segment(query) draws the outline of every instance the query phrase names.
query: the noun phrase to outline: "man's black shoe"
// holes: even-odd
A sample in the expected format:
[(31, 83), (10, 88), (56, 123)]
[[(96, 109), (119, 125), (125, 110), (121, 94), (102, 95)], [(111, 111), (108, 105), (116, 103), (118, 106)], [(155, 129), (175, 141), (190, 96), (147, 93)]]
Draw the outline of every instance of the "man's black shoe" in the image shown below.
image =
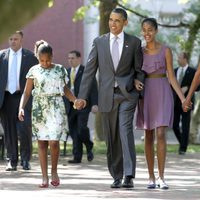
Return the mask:
[(16, 166), (12, 166), (11, 163), (11, 161), (9, 161), (6, 167), (6, 171), (17, 171), (17, 167)]
[(88, 151), (87, 158), (87, 159), (89, 162), (93, 160), (94, 159), (94, 155), (92, 151), (90, 151), (89, 153)]
[(122, 185), (122, 187), (127, 188), (133, 188), (134, 187), (133, 183), (133, 179), (132, 176), (125, 176), (124, 181)]
[(22, 164), (23, 169), (26, 170), (30, 170), (31, 169), (30, 165), (28, 161), (23, 161)]
[(73, 163), (74, 164), (81, 163), (81, 160), (74, 159), (72, 160), (68, 160), (68, 163)]
[(179, 151), (179, 155), (185, 155), (186, 152), (184, 151)]
[(113, 183), (112, 183), (110, 187), (113, 188), (121, 188), (122, 186), (122, 180), (120, 179), (115, 179)]

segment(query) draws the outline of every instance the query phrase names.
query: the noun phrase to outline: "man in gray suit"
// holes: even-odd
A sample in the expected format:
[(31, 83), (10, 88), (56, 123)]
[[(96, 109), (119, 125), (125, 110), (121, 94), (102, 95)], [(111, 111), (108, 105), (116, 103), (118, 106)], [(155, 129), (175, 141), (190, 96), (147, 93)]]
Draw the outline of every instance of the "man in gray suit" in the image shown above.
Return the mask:
[(19, 122), (17, 117), (18, 113), (18, 108), (21, 96), (23, 92), (25, 86), (26, 80), (26, 75), (29, 69), (34, 65), (38, 63), (37, 59), (32, 52), (26, 49), (22, 48), (23, 33), (21, 31), (17, 31), (9, 37), (9, 44), (10, 48), (6, 49), (0, 51), (0, 115), (5, 136), (5, 145), (7, 150), (7, 154), (8, 164), (5, 171), (17, 171), (18, 155), (18, 134), (20, 141), (20, 146), (21, 164), (24, 170), (29, 170), (30, 168), (29, 161), (31, 157), (32, 138), (31, 125), (31, 102), (30, 100), (25, 109), (25, 115), (26, 117), (24, 122)]
[[(134, 187), (133, 182), (133, 178), (135, 178), (136, 158), (133, 129), (133, 121), (134, 113), (139, 97), (139, 93), (143, 88), (144, 74), (141, 69), (143, 58), (141, 48), (141, 41), (134, 36), (131, 36), (123, 32), (123, 28), (128, 24), (126, 11), (120, 8), (116, 8), (110, 13), (109, 24), (110, 32), (95, 39), (90, 53), (88, 59), (84, 72), (77, 101), (75, 104), (78, 110), (85, 106), (87, 101), (89, 91), (92, 86), (92, 82), (98, 69), (99, 69), (99, 93), (98, 100), (99, 110), (102, 114), (103, 130), (106, 136), (108, 169), (115, 182), (111, 183), (111, 188), (117, 188), (124, 187), (129, 188)], [(122, 185), (123, 175), (124, 177), (124, 181)]]

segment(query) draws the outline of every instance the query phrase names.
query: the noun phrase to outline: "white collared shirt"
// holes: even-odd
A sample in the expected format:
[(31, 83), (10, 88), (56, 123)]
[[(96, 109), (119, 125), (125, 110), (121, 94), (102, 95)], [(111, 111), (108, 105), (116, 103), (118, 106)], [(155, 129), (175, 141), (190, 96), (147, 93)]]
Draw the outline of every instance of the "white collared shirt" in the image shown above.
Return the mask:
[[(123, 50), (124, 38), (124, 32), (122, 31), (118, 36), (117, 34), (118, 39), (117, 40), (119, 47), (119, 60), (121, 58), (122, 50)], [(110, 33), (110, 52), (112, 52), (112, 45), (116, 36), (114, 34)]]
[(188, 67), (188, 63), (186, 66), (182, 67), (182, 66), (178, 68), (177, 73), (177, 78), (179, 81), (181, 72), (183, 70), (185, 76), (185, 73)]
[[(13, 58), (13, 56), (16, 52), (17, 56), (17, 76), (16, 74), (17, 82), (17, 86), (16, 90), (20, 90), (20, 82), (19, 84), (20, 78), (20, 73), (22, 58), (22, 48), (20, 48), (17, 52), (13, 51), (10, 47), (9, 52), (8, 67), (8, 81), (9, 79), (9, 73), (10, 71)], [(6, 90), (8, 90), (8, 84), (10, 83), (7, 83)]]

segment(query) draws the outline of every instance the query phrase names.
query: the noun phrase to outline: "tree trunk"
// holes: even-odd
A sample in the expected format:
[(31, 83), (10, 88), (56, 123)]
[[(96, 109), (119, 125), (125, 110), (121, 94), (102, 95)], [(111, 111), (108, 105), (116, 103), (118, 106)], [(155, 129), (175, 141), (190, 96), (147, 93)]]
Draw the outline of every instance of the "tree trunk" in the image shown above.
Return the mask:
[(100, 17), (100, 35), (104, 34), (108, 32), (109, 32), (109, 28), (108, 24), (109, 18), (111, 11), (115, 8), (117, 4), (116, 1), (110, 0), (101, 0), (99, 7)]

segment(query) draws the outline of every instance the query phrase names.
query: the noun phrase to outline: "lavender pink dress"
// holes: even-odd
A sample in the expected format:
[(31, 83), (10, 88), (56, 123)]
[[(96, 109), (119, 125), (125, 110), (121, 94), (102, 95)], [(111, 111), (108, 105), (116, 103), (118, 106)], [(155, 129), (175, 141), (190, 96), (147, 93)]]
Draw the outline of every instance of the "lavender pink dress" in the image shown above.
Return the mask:
[[(136, 129), (142, 129), (151, 130), (161, 126), (166, 126), (172, 128), (173, 122), (174, 109), (173, 100), (173, 94), (167, 77), (162, 77), (158, 78), (145, 78), (144, 95), (144, 99), (139, 100), (136, 117)], [(159, 53), (154, 55), (146, 54), (143, 48), (143, 64), (142, 69), (148, 74), (166, 74), (166, 63), (165, 56), (166, 46), (163, 45)]]

